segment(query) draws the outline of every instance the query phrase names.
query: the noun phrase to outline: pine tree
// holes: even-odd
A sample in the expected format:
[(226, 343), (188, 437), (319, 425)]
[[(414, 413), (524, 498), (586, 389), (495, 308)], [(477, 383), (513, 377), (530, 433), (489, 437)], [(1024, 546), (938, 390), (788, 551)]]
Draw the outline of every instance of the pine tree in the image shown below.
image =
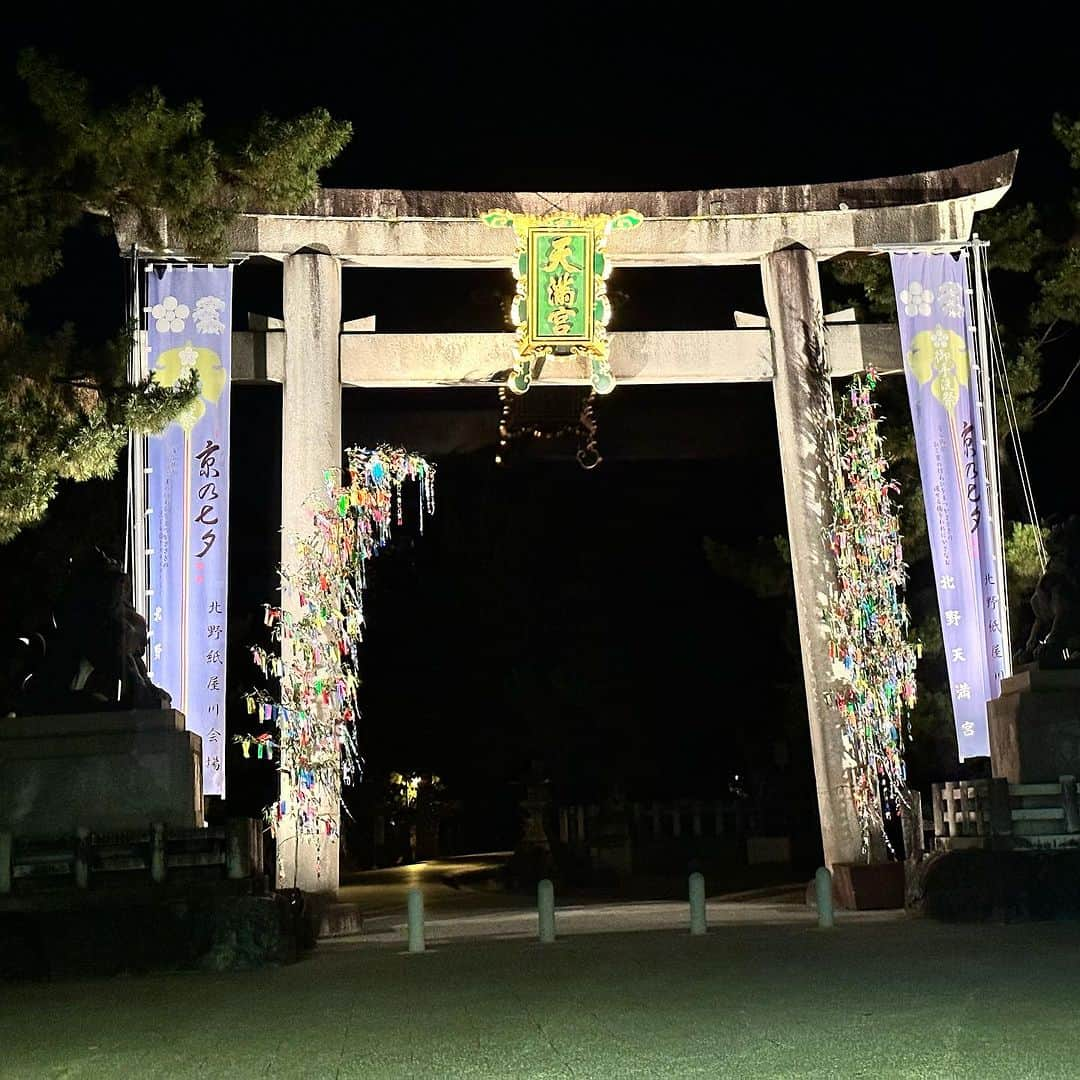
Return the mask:
[(131, 388), (125, 378), (130, 329), (94, 350), (80, 345), (76, 328), (67, 327), (48, 336), (28, 331), (29, 291), (59, 271), (65, 237), (90, 214), (133, 222), (141, 245), (153, 251), (162, 248), (157, 226), (162, 210), (169, 221), (170, 239), (198, 260), (215, 261), (228, 256), (228, 229), (235, 216), (249, 205), (283, 213), (297, 209), (316, 190), (319, 171), (341, 151), (351, 130), (319, 109), (291, 122), (262, 117), (247, 136), (230, 146), (220, 146), (203, 133), (204, 114), (197, 101), (171, 108), (157, 89), (132, 95), (126, 103), (96, 109), (86, 83), (30, 50), (21, 55), (17, 69), (26, 95), (4, 115), (0, 135), (0, 544), (43, 517), (61, 479), (81, 480), (112, 475), (130, 430), (147, 433), (161, 430), (194, 402), (200, 389), (194, 377), (168, 390), (148, 383)]

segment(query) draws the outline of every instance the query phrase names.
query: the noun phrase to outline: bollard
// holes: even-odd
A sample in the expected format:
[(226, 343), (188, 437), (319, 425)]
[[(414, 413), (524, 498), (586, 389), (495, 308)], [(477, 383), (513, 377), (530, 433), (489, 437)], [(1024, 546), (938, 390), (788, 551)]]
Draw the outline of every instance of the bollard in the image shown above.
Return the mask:
[(690, 934), (697, 936), (706, 934), (707, 930), (705, 898), (705, 883), (703, 875), (698, 871), (689, 876)]
[(155, 823), (151, 826), (150, 849), (150, 868), (151, 878), (154, 883), (162, 883), (166, 878), (165, 826), (161, 823)]
[(78, 826), (77, 831), (76, 848), (74, 862), (74, 874), (76, 887), (80, 889), (88, 889), (89, 881), (89, 865), (88, 852), (90, 832), (86, 826)]
[(425, 952), (423, 900), (423, 894), (419, 888), (411, 888), (408, 893), (408, 952), (413, 953), (420, 953)]
[(539, 942), (546, 944), (554, 943), (555, 938), (554, 890), (552, 880), (544, 879), (538, 883), (538, 906)]
[(825, 867), (821, 867), (815, 873), (815, 889), (819, 928), (832, 928), (834, 924), (832, 880), (831, 872)]
[(0, 894), (5, 894), (11, 892), (12, 882), (13, 840), (12, 832), (0, 831)]

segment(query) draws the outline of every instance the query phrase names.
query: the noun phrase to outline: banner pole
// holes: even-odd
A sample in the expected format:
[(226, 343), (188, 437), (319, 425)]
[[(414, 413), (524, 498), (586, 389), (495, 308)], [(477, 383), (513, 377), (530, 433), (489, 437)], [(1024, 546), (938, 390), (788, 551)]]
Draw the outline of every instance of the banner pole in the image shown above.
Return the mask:
[[(131, 577), (133, 607), (146, 619), (149, 628), (149, 598), (147, 594), (147, 548), (146, 438), (138, 433), (130, 431), (128, 441), (128, 505), (129, 519), (125, 550), (125, 570)], [(131, 261), (127, 300), (127, 312), (130, 341), (128, 368), (128, 383), (137, 386), (145, 377), (145, 360), (142, 347), (142, 293), (140, 266), (136, 245), (132, 245), (129, 257)]]

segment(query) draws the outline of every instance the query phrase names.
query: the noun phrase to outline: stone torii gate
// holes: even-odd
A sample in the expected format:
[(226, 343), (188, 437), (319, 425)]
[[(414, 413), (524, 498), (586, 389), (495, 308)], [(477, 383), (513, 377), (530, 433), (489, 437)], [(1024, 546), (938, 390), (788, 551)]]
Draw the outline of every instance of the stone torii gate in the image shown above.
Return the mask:
[[(512, 267), (516, 253), (512, 230), (486, 228), (479, 216), (494, 208), (540, 215), (556, 209), (583, 215), (638, 210), (645, 219), (638, 229), (612, 234), (606, 252), (614, 268), (760, 265), (767, 316), (732, 331), (626, 332), (612, 335), (611, 363), (618, 384), (645, 384), (771, 381), (773, 386), (809, 721), (825, 858), (828, 866), (860, 859), (861, 836), (844, 774), (839, 715), (824, 703), (835, 678), (821, 615), (834, 573), (822, 542), (828, 498), (820, 462), (836, 427), (827, 380), (873, 366), (883, 373), (903, 370), (897, 328), (824, 319), (817, 262), (839, 255), (899, 247), (962, 243), (970, 238), (975, 213), (995, 206), (1012, 184), (1015, 152), (970, 165), (877, 180), (785, 187), (669, 192), (597, 193), (426, 192), (391, 190), (323, 190), (303, 212), (293, 215), (244, 213), (234, 225), (232, 244), (234, 256), (258, 255), (283, 261), (284, 319), (233, 337), (233, 379), (241, 384), (269, 380), (283, 383), (282, 526), (286, 538), (310, 526), (303, 500), (320, 488), (324, 469), (341, 463), (341, 387), (495, 386), (511, 365), (513, 333), (389, 334), (375, 332), (372, 319), (341, 323), (341, 275), (350, 267), (471, 269)], [(338, 885), (336, 847), (323, 840), (322, 873), (316, 874), (313, 846), (279, 843), (279, 880), (313, 892), (334, 892)], [(584, 385), (584, 374), (575, 360), (550, 357), (539, 382)], [(120, 244), (130, 249), (135, 238), (118, 225)], [(168, 245), (168, 221), (160, 226)]]

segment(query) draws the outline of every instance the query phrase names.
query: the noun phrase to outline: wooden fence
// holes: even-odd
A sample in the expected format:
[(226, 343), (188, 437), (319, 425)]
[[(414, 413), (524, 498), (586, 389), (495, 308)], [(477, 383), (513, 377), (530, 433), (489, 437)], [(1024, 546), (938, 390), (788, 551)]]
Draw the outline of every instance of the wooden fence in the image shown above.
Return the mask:
[[(741, 802), (680, 800), (673, 802), (631, 803), (626, 808), (628, 829), (634, 841), (646, 844), (662, 842), (665, 838), (696, 837), (744, 836), (752, 824), (752, 816)], [(604, 813), (599, 805), (560, 806), (558, 813), (560, 842), (571, 847), (586, 847), (599, 836), (606, 832)]]
[(940, 850), (956, 850), (968, 848), (1018, 849), (1031, 848), (1046, 849), (1080, 847), (1080, 801), (1076, 777), (1063, 775), (1057, 782), (1011, 785), (1004, 779), (947, 782), (933, 785), (931, 794), (935, 847)]
[(82, 829), (75, 837), (52, 839), (21, 838), (0, 831), (0, 897), (69, 889), (82, 890), (143, 882), (148, 885), (161, 883), (172, 877), (203, 880), (253, 878), (264, 874), (261, 824), (252, 818), (229, 819), (224, 826), (169, 831), (162, 825), (152, 825), (146, 833), (94, 834)]

